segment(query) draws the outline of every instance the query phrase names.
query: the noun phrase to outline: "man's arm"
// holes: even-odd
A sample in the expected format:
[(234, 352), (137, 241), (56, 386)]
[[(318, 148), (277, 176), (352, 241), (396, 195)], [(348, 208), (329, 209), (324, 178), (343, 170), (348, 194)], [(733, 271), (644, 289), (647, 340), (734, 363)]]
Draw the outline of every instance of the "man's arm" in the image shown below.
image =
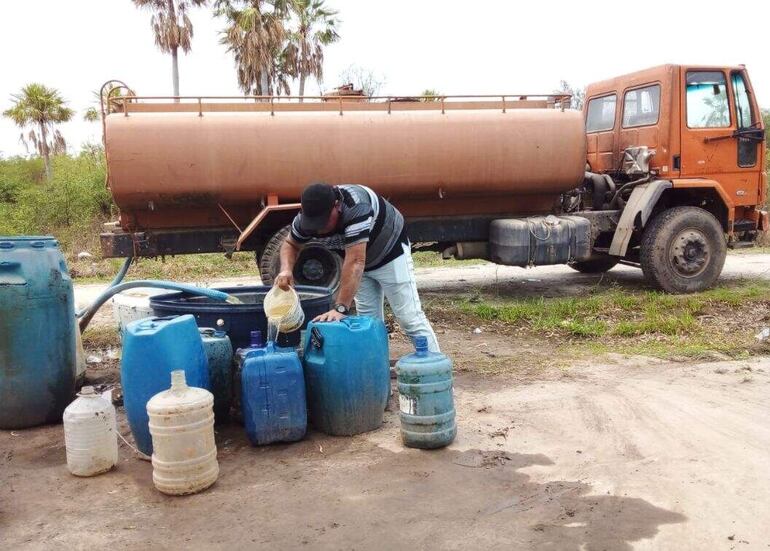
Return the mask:
[[(363, 242), (350, 246), (345, 249), (345, 256), (342, 268), (341, 279), (341, 284), (336, 299), (336, 303), (343, 304), (349, 308), (352, 304), (360, 284), (364, 272), (367, 242)], [(337, 321), (345, 317), (334, 309), (315, 318), (314, 321)]]
[(341, 284), (337, 296), (336, 302), (344, 305), (350, 308), (360, 285), (365, 265), (367, 243), (363, 242), (346, 248), (341, 277)]
[(302, 246), (294, 242), (290, 234), (284, 241), (280, 250), (280, 271), (275, 280), (275, 284), (279, 286), (282, 290), (287, 290), (294, 285), (293, 270)]

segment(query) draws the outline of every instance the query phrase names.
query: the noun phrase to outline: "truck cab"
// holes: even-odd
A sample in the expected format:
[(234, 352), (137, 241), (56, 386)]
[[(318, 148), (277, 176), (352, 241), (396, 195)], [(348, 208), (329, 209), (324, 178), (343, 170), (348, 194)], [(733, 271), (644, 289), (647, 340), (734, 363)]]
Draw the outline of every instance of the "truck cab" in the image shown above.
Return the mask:
[[(584, 110), (586, 130), (588, 171), (609, 176), (621, 187), (628, 181), (627, 167), (642, 148), (649, 180), (644, 189), (635, 189), (636, 201), (631, 206), (631, 197), (624, 197), (614, 206), (624, 208), (617, 230), (606, 252), (611, 256), (640, 264), (646, 274), (667, 290), (682, 292), (695, 289), (718, 274), (724, 261), (724, 248), (703, 225), (707, 213), (721, 228), (727, 247), (750, 246), (759, 231), (768, 230), (767, 213), (761, 209), (766, 200), (767, 182), (764, 169), (765, 151), (764, 125), (745, 66), (722, 67), (678, 65), (664, 65), (588, 85)], [(671, 209), (679, 209), (676, 217), (696, 222), (695, 226), (672, 234), (660, 218), (671, 215)], [(664, 266), (650, 266), (652, 254)], [(666, 233), (670, 239), (656, 238), (650, 233)], [(680, 221), (677, 226), (687, 227), (687, 222)]]

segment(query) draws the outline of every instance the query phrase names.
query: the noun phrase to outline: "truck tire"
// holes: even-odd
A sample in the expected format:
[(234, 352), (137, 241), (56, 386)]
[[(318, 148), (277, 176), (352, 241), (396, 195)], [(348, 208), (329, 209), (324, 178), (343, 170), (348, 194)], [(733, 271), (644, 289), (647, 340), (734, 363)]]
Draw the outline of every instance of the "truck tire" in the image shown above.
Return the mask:
[[(341, 255), (318, 244), (311, 242), (303, 248), (299, 255), (294, 270), (295, 284), (330, 288), (334, 292), (339, 287), (342, 263)], [(275, 278), (280, 270), (280, 250), (283, 242), (290, 232), (290, 226), (285, 226), (269, 239), (261, 253), (257, 253), (257, 262), (261, 278), (264, 285), (272, 286)]]
[(575, 261), (568, 264), (572, 268), (582, 273), (591, 274), (603, 273), (613, 268), (619, 262), (620, 258), (607, 255), (602, 257), (595, 258), (583, 261)]
[(645, 229), (641, 241), (640, 261), (643, 273), (650, 283), (670, 293), (690, 293), (705, 290), (713, 285), (721, 273), (725, 261), (727, 248), (725, 236), (720, 223), (711, 213), (700, 208), (687, 206), (668, 209), (657, 215)]

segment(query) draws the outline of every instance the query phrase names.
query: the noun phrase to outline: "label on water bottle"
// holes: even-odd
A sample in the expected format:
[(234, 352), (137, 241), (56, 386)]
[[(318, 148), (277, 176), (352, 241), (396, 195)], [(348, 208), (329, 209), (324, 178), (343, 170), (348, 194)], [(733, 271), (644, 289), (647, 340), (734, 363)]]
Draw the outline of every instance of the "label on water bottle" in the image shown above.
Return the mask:
[(400, 411), (403, 413), (414, 415), (416, 414), (416, 400), (408, 396), (399, 393), (399, 399)]

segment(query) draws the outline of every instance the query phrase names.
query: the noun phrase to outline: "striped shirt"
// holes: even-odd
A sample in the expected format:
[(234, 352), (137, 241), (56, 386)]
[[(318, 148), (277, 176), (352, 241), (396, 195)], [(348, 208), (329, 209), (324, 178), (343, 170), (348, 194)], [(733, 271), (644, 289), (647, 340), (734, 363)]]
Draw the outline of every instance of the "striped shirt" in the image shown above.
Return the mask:
[(341, 196), (340, 207), (341, 211), (337, 228), (332, 234), (320, 236), (307, 234), (300, 226), (300, 215), (295, 217), (291, 226), (291, 239), (299, 244), (305, 244), (312, 239), (331, 249), (343, 249), (359, 243), (367, 243), (365, 269), (370, 270), (378, 268), (403, 254), (402, 243), (408, 243), (402, 214), (388, 202), (369, 188), (361, 185), (341, 185), (335, 187)]

